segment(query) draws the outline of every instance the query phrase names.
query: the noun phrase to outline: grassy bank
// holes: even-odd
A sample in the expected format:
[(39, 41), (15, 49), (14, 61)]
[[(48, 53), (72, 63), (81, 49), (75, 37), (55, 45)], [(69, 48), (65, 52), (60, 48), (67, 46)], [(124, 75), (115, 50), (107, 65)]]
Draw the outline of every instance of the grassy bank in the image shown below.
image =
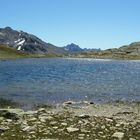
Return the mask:
[(94, 52), (90, 51), (92, 52), (85, 52), (79, 53), (72, 55), (72, 57), (83, 58), (89, 58), (104, 59), (111, 59), (126, 60), (140, 60), (140, 55), (137, 55), (123, 54), (124, 53), (120, 54), (122, 53), (118, 54), (120, 53), (115, 53), (107, 51), (98, 52)]
[(32, 57), (34, 56), (28, 53), (18, 51), (13, 48), (7, 47), (9, 46), (0, 45), (0, 59), (10, 59), (19, 58), (23, 58), (28, 57), (26, 58), (31, 57)]

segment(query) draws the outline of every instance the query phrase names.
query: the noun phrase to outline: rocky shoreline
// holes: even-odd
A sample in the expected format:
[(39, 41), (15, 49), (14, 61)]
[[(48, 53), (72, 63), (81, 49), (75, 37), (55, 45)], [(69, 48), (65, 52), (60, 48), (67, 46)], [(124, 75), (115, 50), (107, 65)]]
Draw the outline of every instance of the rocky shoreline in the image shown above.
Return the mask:
[(100, 105), (92, 103), (85, 103), (82, 107), (72, 102), (67, 102), (62, 105), (55, 107), (41, 107), (35, 110), (29, 111), (25, 111), (21, 109), (4, 108), (0, 109), (0, 140), (140, 140), (140, 103), (109, 103)]

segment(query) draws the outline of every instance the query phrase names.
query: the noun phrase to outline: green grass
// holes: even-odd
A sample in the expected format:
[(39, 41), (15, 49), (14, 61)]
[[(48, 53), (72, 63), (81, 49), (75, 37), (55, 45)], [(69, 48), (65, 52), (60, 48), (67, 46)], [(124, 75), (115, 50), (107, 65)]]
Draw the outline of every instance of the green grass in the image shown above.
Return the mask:
[(9, 47), (4, 45), (0, 45), (0, 59), (4, 59), (15, 58), (21, 58), (28, 57), (32, 57), (32, 55), (31, 54), (20, 51), (15, 50), (17, 49), (11, 48)]
[(83, 58), (92, 58), (107, 59), (112, 59), (127, 60), (140, 60), (140, 55), (135, 55), (121, 54), (117, 54), (107, 51), (106, 53), (105, 51), (99, 52), (94, 52), (90, 51), (92, 52), (86, 52), (78, 53), (72, 56), (75, 57), (76, 57), (80, 58), (78, 57)]
[(62, 57), (62, 55), (50, 54), (33, 54), (22, 51), (19, 51), (14, 48), (9, 47), (4, 45), (0, 45), (0, 59), (9, 59), (24, 58), (51, 58), (58, 57)]

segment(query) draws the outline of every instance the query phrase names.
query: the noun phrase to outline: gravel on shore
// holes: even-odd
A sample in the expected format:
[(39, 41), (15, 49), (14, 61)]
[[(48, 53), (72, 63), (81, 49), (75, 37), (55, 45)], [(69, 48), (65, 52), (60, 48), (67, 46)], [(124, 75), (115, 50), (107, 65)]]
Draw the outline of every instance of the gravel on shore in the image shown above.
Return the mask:
[(47, 108), (41, 107), (35, 110), (28, 111), (24, 111), (21, 109), (10, 109), (12, 108), (4, 109), (5, 108), (0, 109), (0, 140), (140, 140), (140, 104), (133, 103), (131, 104), (125, 104), (117, 103), (111, 104), (111, 103), (99, 105), (95, 104), (89, 104), (82, 106), (78, 106), (72, 103), (64, 103), (62, 106)]

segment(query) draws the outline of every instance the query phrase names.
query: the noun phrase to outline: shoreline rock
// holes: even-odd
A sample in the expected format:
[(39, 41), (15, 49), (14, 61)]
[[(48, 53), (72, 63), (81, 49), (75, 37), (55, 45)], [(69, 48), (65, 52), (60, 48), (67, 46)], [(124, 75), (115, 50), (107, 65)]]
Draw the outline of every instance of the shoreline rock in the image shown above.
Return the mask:
[[(62, 106), (55, 108), (47, 109), (49, 108), (39, 108), (34, 111), (24, 111), (20, 109), (0, 109), (0, 139), (6, 140), (11, 139), (29, 140), (30, 139), (34, 140), (41, 139), (53, 139), (64, 140), (68, 139), (69, 140), (74, 139), (79, 140), (83, 139), (84, 140), (98, 139), (104, 140), (121, 139), (136, 140), (140, 139), (140, 115), (139, 108), (140, 110), (140, 105), (136, 105), (130, 104), (126, 105), (120, 104), (108, 104), (100, 105), (92, 104), (94, 105), (89, 104), (81, 108), (74, 108), (70, 105)], [(6, 111), (9, 113), (9, 117), (3, 115), (2, 111)], [(15, 119), (12, 115), (18, 116), (18, 119)]]

